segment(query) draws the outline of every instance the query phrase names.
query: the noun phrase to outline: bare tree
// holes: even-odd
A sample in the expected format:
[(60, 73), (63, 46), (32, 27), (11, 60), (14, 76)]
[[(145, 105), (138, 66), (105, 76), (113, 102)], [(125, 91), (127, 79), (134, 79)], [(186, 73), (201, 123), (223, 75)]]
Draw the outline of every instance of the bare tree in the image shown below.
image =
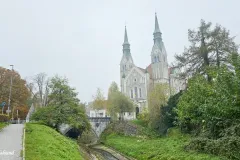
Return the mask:
[(28, 80), (26, 85), (31, 94), (30, 100), (31, 98), (31, 103), (33, 103), (38, 106), (40, 106), (42, 107), (47, 105), (48, 103), (49, 85), (49, 79), (48, 79), (46, 74), (44, 73), (40, 73), (29, 80)]
[(33, 80), (34, 80), (34, 81), (37, 86), (40, 100), (40, 105), (43, 106), (44, 102), (44, 88), (46, 87), (44, 87), (46, 79), (46, 74), (44, 73), (40, 73), (36, 75)]

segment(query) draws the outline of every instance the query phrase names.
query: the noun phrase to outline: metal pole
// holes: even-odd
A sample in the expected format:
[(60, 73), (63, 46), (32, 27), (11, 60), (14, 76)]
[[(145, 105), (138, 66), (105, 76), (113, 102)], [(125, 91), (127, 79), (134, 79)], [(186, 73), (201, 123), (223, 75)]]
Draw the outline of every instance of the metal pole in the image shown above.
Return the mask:
[[(11, 74), (10, 87), (9, 97), (8, 102), (8, 115), (9, 117), (9, 112), (11, 100), (12, 86), (12, 81), (13, 79), (12, 74), (14, 73), (12, 73)], [(13, 72), (13, 65), (9, 65), (12, 67), (12, 71)]]

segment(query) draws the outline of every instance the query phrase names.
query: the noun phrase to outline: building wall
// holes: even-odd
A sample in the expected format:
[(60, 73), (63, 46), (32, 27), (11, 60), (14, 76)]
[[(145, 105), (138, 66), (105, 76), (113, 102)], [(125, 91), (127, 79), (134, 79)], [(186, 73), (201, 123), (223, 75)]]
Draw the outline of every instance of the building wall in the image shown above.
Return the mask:
[(103, 109), (101, 110), (90, 110), (90, 112), (89, 116), (92, 117), (106, 117), (107, 116), (106, 111), (107, 110)]
[(144, 99), (146, 99), (147, 95), (146, 85), (147, 81), (145, 75), (146, 74), (141, 74), (136, 71), (134, 71), (129, 75), (128, 76), (126, 80), (125, 78), (125, 84), (126, 88), (124, 93), (131, 99), (136, 101)]

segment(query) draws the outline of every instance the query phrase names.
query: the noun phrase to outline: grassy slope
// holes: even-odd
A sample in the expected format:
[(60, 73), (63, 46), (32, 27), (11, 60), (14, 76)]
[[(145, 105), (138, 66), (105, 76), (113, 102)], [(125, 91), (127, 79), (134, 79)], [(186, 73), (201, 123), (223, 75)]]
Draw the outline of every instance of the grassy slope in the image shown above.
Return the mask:
[[(130, 156), (139, 160), (144, 160), (148, 159), (155, 160), (217, 160), (220, 158), (210, 155), (202, 154), (194, 152), (188, 152), (184, 151), (183, 146), (187, 143), (189, 142), (190, 138), (189, 136), (180, 134), (177, 130), (173, 130), (169, 135), (168, 137), (158, 138), (154, 138), (150, 139), (142, 137), (132, 137), (114, 134), (107, 135), (105, 140), (105, 144), (112, 147), (117, 150), (127, 155), (128, 156)], [(137, 124), (136, 122), (133, 123)]]
[(0, 122), (0, 130), (6, 126), (7, 124), (8, 123), (4, 123)]
[(83, 159), (80, 154), (79, 149), (79, 148), (76, 142), (72, 140), (65, 137), (56, 131), (44, 125), (27, 123), (26, 126), (25, 140), (26, 160), (79, 160)]

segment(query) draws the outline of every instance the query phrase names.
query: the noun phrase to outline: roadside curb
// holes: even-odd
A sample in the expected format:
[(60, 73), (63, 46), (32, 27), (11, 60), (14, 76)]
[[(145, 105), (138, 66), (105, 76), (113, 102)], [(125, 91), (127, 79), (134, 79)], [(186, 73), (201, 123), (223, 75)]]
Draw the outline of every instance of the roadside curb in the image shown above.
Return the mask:
[(25, 126), (24, 124), (23, 135), (23, 140), (22, 145), (23, 143), (22, 156), (22, 160), (25, 160)]

